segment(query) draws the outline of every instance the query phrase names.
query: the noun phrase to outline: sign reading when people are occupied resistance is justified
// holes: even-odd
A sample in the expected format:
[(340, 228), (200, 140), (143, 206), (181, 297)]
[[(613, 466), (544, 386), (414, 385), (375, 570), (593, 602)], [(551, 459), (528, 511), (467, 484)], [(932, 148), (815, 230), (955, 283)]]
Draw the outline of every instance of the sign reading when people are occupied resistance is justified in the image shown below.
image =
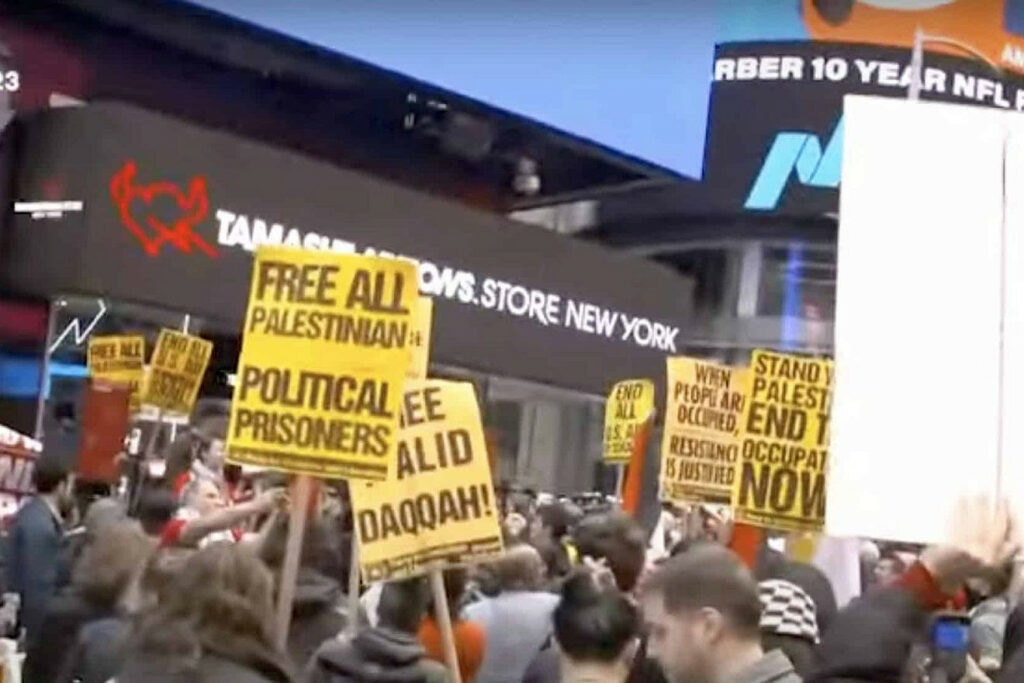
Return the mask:
[(141, 402), (175, 414), (189, 414), (193, 407), (212, 352), (213, 344), (206, 340), (169, 329), (161, 329), (152, 358)]
[(667, 406), (662, 448), (661, 489), (663, 498), (681, 503), (705, 502), (710, 503), (729, 503), (740, 449), (739, 422), (744, 408), (746, 369), (722, 366), (692, 358), (676, 357), (667, 359)]
[(429, 364), (433, 315), (433, 299), (428, 296), (419, 296), (413, 309), (410, 339), (410, 361), (408, 369), (408, 377), (414, 379), (424, 379), (427, 375)]
[(655, 388), (651, 380), (637, 379), (618, 382), (611, 390), (606, 403), (604, 437), (604, 459), (606, 463), (625, 463), (630, 460), (636, 436), (650, 416), (654, 406)]
[(753, 355), (748, 378), (747, 404), (741, 422), (741, 453), (733, 490), (733, 503), (737, 521), (782, 529), (816, 531), (824, 528), (826, 475), (834, 366), (832, 360), (807, 358), (758, 350)]
[(493, 558), (502, 553), (502, 540), (485, 439), (473, 386), (468, 383), (433, 380), (411, 380), (406, 383), (402, 405), (396, 469), (385, 483), (355, 483), (351, 489), (361, 568), (365, 581), (391, 580), (426, 571), (437, 563), (448, 566)]
[(263, 248), (256, 252), (227, 442), (231, 462), (329, 478), (385, 480), (395, 449), (402, 389), (410, 361), (411, 314), (418, 295), (414, 265), (398, 260), (281, 248)]
[(91, 377), (113, 383), (127, 385), (130, 391), (130, 409), (134, 413), (140, 410), (140, 392), (144, 377), (145, 337), (138, 335), (130, 336), (95, 336), (89, 338), (87, 354), (87, 366)]

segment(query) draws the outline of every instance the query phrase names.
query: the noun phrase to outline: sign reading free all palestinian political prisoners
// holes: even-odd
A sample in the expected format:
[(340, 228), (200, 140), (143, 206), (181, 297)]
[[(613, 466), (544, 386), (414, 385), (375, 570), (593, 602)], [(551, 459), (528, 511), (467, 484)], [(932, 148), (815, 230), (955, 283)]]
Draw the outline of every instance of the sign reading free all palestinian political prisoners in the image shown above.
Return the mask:
[(424, 572), (436, 563), (447, 566), (494, 558), (502, 553), (502, 540), (483, 428), (472, 384), (437, 380), (411, 380), (406, 383), (402, 405), (402, 423), (397, 450), (397, 469), (385, 483), (353, 483), (351, 490), (362, 575), (367, 582), (400, 578)]
[(329, 478), (384, 480), (394, 456), (402, 390), (410, 360), (411, 313), (417, 297), (417, 276), (413, 264), (399, 260), (282, 248), (262, 248), (256, 253), (228, 434), (229, 462)]
[(606, 402), (604, 439), (604, 459), (606, 463), (627, 463), (632, 455), (636, 436), (654, 408), (655, 388), (650, 380), (637, 379), (618, 382), (611, 391)]
[(123, 384), (129, 387), (130, 407), (132, 412), (138, 412), (140, 408), (140, 392), (144, 377), (145, 338), (139, 334), (128, 336), (91, 336), (88, 343), (87, 363), (90, 376), (117, 384)]
[(740, 451), (739, 424), (744, 405), (746, 369), (726, 367), (692, 358), (676, 357), (667, 359), (667, 406), (662, 448), (661, 473), (662, 498), (680, 503), (729, 503)]
[(161, 329), (152, 357), (149, 373), (141, 400), (143, 404), (152, 405), (170, 413), (189, 414), (193, 407), (212, 352), (213, 344), (206, 340), (169, 329)]
[(733, 503), (737, 522), (789, 530), (820, 531), (824, 526), (826, 481), (833, 372), (834, 366), (831, 360), (806, 358), (758, 350), (753, 355), (748, 378), (747, 402), (741, 423), (741, 452), (733, 489)]

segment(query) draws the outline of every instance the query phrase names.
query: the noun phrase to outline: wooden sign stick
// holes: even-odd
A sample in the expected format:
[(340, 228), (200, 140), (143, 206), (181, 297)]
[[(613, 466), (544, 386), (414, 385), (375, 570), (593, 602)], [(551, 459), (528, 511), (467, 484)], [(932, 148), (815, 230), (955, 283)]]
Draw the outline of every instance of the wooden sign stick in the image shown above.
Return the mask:
[(279, 583), (275, 633), (278, 645), (282, 650), (286, 647), (292, 613), (297, 574), (299, 567), (302, 543), (312, 486), (312, 478), (307, 475), (299, 475), (296, 480), (294, 490), (294, 498), (291, 502), (290, 517), (284, 562)]
[(435, 617), (441, 634), (446, 663), (449, 669), (451, 683), (462, 683), (459, 668), (452, 621), (444, 585), (442, 570), (436, 567), (430, 570), (429, 576), (435, 608)]
[(158, 437), (163, 427), (162, 417), (164, 412), (158, 407), (154, 421), (153, 429), (149, 435), (146, 446), (143, 453), (145, 462), (153, 457)]
[(348, 580), (348, 621), (346, 630), (350, 638), (358, 633), (359, 628), (358, 613), (359, 615), (360, 583), (359, 550), (357, 535), (353, 527), (350, 557), (350, 570)]

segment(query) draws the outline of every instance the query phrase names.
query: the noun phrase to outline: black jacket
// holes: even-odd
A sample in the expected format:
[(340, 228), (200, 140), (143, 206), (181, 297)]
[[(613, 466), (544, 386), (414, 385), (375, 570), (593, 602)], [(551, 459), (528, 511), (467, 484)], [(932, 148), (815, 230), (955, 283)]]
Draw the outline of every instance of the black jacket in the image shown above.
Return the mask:
[(116, 678), (117, 683), (289, 683), (293, 680), (283, 669), (269, 659), (244, 663), (209, 653), (204, 654), (195, 664), (170, 658), (154, 657), (150, 655), (133, 653), (129, 655), (122, 669)]
[(925, 640), (929, 616), (910, 592), (898, 587), (868, 593), (855, 600), (836, 616), (830, 628), (824, 636), (817, 650), (815, 672), (807, 678), (807, 683), (873, 683), (898, 681), (913, 646)]
[(121, 669), (127, 652), (127, 647), (132, 631), (132, 621), (127, 618), (110, 617), (92, 621), (81, 628), (74, 650), (67, 659), (61, 676), (57, 679), (55, 683), (106, 683), (116, 676)]
[(73, 588), (68, 588), (52, 600), (38, 629), (37, 636), (30, 641), (27, 651), (22, 676), (24, 683), (54, 683), (65, 667), (68, 657), (72, 654), (81, 628), (90, 621), (112, 616), (114, 611), (112, 606), (96, 604), (84, 598)]
[(315, 652), (322, 644), (339, 636), (343, 631), (348, 623), (346, 599), (338, 582), (311, 569), (303, 568), (298, 573), (287, 649), (290, 659), (297, 670), (303, 670)]
[(353, 639), (343, 638), (326, 643), (315, 654), (306, 671), (306, 683), (440, 683), (447, 680), (447, 673), (442, 665), (426, 658), (424, 650), (414, 635), (382, 627), (361, 630)]
[[(561, 677), (559, 652), (551, 638), (544, 648), (534, 657), (523, 678), (523, 683), (560, 683)], [(665, 683), (666, 679), (659, 665), (653, 660), (647, 657), (646, 651), (647, 639), (643, 638), (636, 654), (626, 683)]]
[(1024, 603), (1017, 606), (1010, 614), (1007, 621), (1003, 645), (1004, 663), (999, 675), (993, 683), (1011, 683), (1024, 681)]

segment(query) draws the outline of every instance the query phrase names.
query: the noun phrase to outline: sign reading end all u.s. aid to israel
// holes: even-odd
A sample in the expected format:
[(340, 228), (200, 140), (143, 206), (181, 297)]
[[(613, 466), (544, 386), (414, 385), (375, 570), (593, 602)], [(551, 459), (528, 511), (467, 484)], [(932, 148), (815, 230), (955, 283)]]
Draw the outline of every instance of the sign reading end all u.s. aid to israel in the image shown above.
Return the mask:
[(417, 280), (414, 265), (398, 260), (281, 248), (261, 248), (255, 257), (227, 442), (230, 462), (328, 478), (384, 480), (395, 455), (403, 386), (410, 361), (412, 316), (417, 297)]
[(604, 429), (604, 462), (611, 464), (624, 464), (629, 461), (633, 453), (636, 436), (650, 417), (654, 409), (655, 389), (653, 382), (645, 379), (624, 380), (614, 385), (606, 401)]
[(393, 580), (422, 573), (431, 568), (461, 565), (497, 558), (503, 549), (498, 503), (494, 493), (488, 454), (476, 396), (472, 384), (439, 380), (410, 380), (405, 383), (395, 471), (386, 482), (352, 482), (351, 489), (355, 530), (358, 535), (360, 567), (365, 581)]
[(160, 331), (142, 393), (141, 402), (172, 414), (187, 415), (193, 410), (213, 349), (213, 342), (167, 328)]

